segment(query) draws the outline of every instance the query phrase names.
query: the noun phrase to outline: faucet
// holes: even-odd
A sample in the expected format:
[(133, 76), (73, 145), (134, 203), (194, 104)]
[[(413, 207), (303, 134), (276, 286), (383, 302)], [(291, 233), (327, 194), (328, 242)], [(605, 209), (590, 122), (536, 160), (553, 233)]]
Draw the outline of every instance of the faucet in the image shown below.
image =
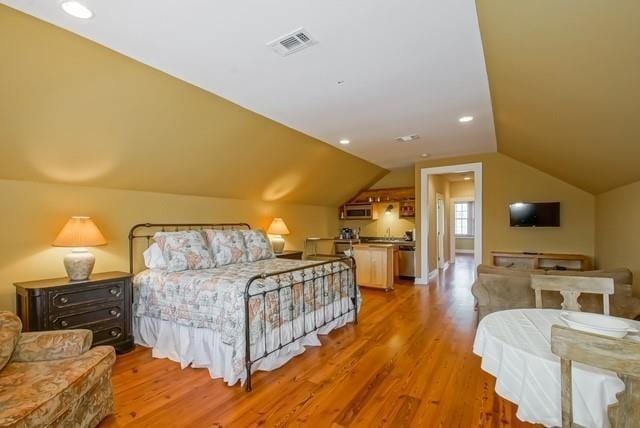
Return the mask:
[(391, 234), (390, 227), (388, 227), (386, 231), (386, 237), (389, 241), (391, 238)]

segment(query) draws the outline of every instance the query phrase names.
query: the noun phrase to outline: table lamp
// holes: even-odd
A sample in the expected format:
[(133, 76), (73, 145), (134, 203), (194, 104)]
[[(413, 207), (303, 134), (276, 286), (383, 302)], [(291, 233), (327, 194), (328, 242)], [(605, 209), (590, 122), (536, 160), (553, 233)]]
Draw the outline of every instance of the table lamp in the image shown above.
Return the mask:
[(282, 218), (274, 218), (272, 222), (267, 231), (270, 236), (270, 238), (273, 249), (276, 254), (279, 254), (283, 252), (285, 244), (285, 242), (281, 235), (286, 235), (290, 234), (290, 232)]
[(73, 247), (72, 252), (68, 254), (64, 258), (64, 265), (69, 278), (73, 281), (79, 281), (88, 279), (93, 269), (95, 262), (95, 256), (84, 247), (100, 246), (107, 243), (104, 237), (90, 217), (82, 216), (74, 216), (69, 219), (52, 244), (53, 246), (66, 247)]

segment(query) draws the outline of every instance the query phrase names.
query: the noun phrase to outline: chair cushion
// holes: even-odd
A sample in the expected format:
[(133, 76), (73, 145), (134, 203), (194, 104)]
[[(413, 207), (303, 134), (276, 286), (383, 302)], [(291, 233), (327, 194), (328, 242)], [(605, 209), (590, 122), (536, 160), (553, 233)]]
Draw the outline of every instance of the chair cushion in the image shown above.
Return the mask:
[(20, 336), (22, 325), (20, 319), (16, 315), (11, 312), (5, 311), (0, 311), (0, 371), (4, 368), (10, 359)]
[(0, 373), (0, 426), (12, 426), (20, 422), (25, 426), (46, 426), (69, 410), (99, 379), (113, 364), (115, 360), (115, 353), (112, 347), (101, 346), (92, 349), (79, 357), (39, 362), (10, 362)]

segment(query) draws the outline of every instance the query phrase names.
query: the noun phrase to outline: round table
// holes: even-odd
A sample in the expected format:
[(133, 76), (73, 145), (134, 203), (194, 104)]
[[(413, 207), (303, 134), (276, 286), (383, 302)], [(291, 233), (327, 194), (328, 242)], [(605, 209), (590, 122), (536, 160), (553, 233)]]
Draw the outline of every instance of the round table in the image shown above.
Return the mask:
[[(561, 426), (560, 359), (551, 352), (550, 343), (551, 325), (567, 325), (559, 318), (562, 311), (550, 309), (517, 309), (492, 313), (483, 318), (478, 327), (473, 348), (474, 353), (483, 358), (481, 368), (496, 378), (496, 394), (518, 405), (517, 417), (521, 420), (551, 426)], [(624, 383), (612, 372), (580, 364), (574, 362), (572, 375), (573, 381), (573, 402), (574, 422), (586, 427), (609, 427), (607, 411), (608, 406), (617, 402), (616, 394), (624, 390)], [(640, 329), (640, 322), (625, 320), (635, 327)]]

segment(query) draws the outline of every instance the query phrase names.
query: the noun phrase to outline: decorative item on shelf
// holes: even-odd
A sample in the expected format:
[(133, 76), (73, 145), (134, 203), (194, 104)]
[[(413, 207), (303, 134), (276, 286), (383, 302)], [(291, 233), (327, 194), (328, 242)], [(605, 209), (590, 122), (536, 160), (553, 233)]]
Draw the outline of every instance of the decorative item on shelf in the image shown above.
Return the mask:
[(272, 222), (267, 231), (270, 236), (270, 238), (273, 249), (276, 254), (279, 254), (283, 252), (285, 244), (285, 242), (281, 235), (286, 235), (290, 234), (290, 232), (282, 218), (274, 218)]
[(88, 251), (85, 247), (101, 246), (107, 243), (104, 237), (90, 217), (82, 216), (74, 216), (69, 219), (52, 244), (53, 246), (66, 247), (73, 247), (72, 252), (68, 254), (64, 257), (64, 264), (68, 277), (73, 281), (87, 280), (91, 274), (95, 263), (95, 256)]

